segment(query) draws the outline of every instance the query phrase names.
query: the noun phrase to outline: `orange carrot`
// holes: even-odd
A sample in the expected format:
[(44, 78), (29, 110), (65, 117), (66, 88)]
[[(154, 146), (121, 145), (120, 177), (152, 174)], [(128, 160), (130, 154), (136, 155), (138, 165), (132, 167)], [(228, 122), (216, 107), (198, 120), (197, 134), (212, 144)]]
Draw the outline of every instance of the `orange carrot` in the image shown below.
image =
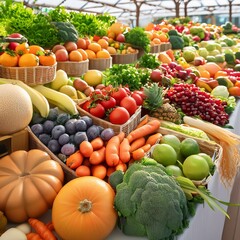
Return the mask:
[(115, 170), (122, 170), (124, 173), (127, 169), (127, 164), (120, 161), (116, 167), (115, 166)]
[(84, 157), (90, 157), (90, 155), (91, 155), (93, 151), (93, 147), (89, 141), (85, 141), (81, 142), (79, 146), (79, 150), (82, 154)]
[(35, 218), (30, 218), (29, 217), (28, 222), (32, 228), (37, 232), (35, 233), (38, 233), (43, 240), (56, 240), (57, 238), (55, 236), (47, 227), (43, 222)]
[(139, 160), (145, 156), (145, 153), (143, 149), (142, 148), (138, 148), (138, 149), (132, 152), (132, 158), (135, 160)]
[(45, 224), (50, 231), (54, 231), (54, 226), (51, 220), (50, 222), (49, 222)]
[(103, 147), (104, 145), (104, 141), (99, 137), (98, 137), (94, 139), (90, 142), (92, 144), (93, 150), (97, 150)]
[(137, 139), (132, 142), (130, 146), (130, 152), (132, 152), (136, 150), (144, 145), (145, 145), (145, 143), (146, 141), (144, 137), (141, 137)]
[(146, 143), (145, 145), (141, 147), (144, 151), (145, 153), (149, 151), (151, 149), (151, 145)]
[(157, 133), (150, 135), (147, 139), (146, 143), (151, 145), (152, 146), (161, 140), (162, 136), (162, 134), (160, 133)]
[(92, 175), (93, 176), (97, 177), (101, 179), (104, 179), (105, 178), (107, 173), (107, 169), (104, 165), (100, 164), (98, 165), (94, 165), (91, 167)]
[(32, 232), (30, 232), (26, 234), (27, 240), (43, 240), (38, 233)]
[(147, 135), (152, 134), (158, 130), (160, 126), (160, 121), (156, 119), (153, 119), (146, 124), (138, 128), (131, 131), (127, 137), (129, 141), (130, 144), (135, 140), (142, 137), (146, 137)]
[(93, 151), (94, 152), (90, 155), (89, 160), (90, 164), (96, 165), (101, 163), (104, 162), (105, 158), (106, 147), (104, 146), (103, 145), (100, 149)]
[(144, 117), (137, 126), (136, 128), (138, 128), (148, 123), (149, 119), (149, 115), (145, 115)]
[(131, 158), (130, 151), (130, 146), (129, 142), (127, 138), (124, 138), (122, 142), (120, 144), (120, 149), (119, 153), (120, 159), (123, 163), (127, 163), (130, 159)]
[(76, 152), (72, 154), (67, 158), (66, 163), (67, 166), (72, 169), (75, 169), (81, 165), (83, 161), (83, 155), (78, 151), (76, 151)]
[(119, 162), (120, 158), (119, 154), (120, 150), (120, 144), (124, 138), (125, 134), (124, 132), (120, 132), (119, 134), (114, 136), (107, 142), (106, 147), (106, 162), (108, 166), (113, 167), (111, 166), (116, 166)]
[(78, 167), (75, 171), (76, 175), (79, 177), (86, 176), (90, 176), (91, 174), (91, 172), (90, 167), (89, 167), (85, 165), (82, 165)]

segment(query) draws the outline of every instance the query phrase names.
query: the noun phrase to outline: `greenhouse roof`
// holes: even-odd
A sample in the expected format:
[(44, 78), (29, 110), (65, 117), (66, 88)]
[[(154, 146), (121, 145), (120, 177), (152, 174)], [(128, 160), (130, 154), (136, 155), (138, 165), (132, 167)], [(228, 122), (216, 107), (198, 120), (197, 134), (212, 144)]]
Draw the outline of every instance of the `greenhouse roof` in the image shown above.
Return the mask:
[(176, 3), (179, 3), (179, 16), (184, 16), (184, 7), (187, 6), (187, 15), (189, 16), (217, 14), (229, 14), (229, 5), (231, 1), (232, 7), (232, 15), (240, 14), (240, 0), (157, 0), (159, 1), (150, 0), (84, 0), (24, 0), (24, 4), (31, 7), (35, 7), (54, 8), (58, 6), (63, 6), (67, 9), (77, 11), (100, 14), (107, 13), (115, 17), (120, 20), (135, 20), (137, 16), (136, 11), (138, 5), (140, 12), (139, 19), (147, 18), (174, 17), (176, 16)]

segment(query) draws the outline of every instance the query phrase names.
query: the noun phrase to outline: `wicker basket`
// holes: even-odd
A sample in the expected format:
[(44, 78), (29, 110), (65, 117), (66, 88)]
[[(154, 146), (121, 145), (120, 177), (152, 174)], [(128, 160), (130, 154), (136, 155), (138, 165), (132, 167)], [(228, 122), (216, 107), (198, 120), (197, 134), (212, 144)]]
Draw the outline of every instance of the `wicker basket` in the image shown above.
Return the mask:
[(150, 53), (159, 53), (161, 49), (161, 44), (157, 44), (150, 47)]
[(160, 45), (160, 51), (158, 52), (162, 52), (172, 48), (171, 43), (163, 43), (161, 44)]
[(101, 126), (104, 128), (112, 128), (115, 133), (116, 134), (117, 134), (122, 131), (127, 135), (134, 129), (136, 128), (141, 119), (141, 106), (139, 107), (135, 113), (136, 114), (133, 114), (127, 122), (121, 125), (119, 125), (113, 124), (108, 121), (95, 117), (83, 109), (79, 106), (77, 106), (80, 116), (88, 116), (92, 118), (94, 124)]
[(46, 66), (26, 67), (8, 67), (0, 66), (0, 77), (5, 78), (19, 80), (31, 86), (41, 84), (45, 84), (53, 81), (56, 75), (57, 63), (52, 66)]
[(106, 70), (107, 68), (111, 68), (112, 66), (112, 57), (108, 58), (101, 58), (89, 59), (89, 69), (96, 69), (102, 71)]
[(57, 70), (61, 69), (65, 71), (66, 72), (68, 76), (77, 77), (81, 76), (82, 75), (88, 71), (89, 67), (89, 61), (88, 59), (80, 62), (67, 61), (57, 63)]
[(112, 63), (115, 64), (130, 64), (136, 62), (138, 58), (138, 51), (137, 49), (136, 53), (126, 54), (111, 54), (112, 58)]
[[(158, 131), (159, 132), (163, 135), (169, 134), (177, 136), (179, 139), (181, 141), (188, 137), (190, 137), (194, 139), (198, 142), (200, 148), (200, 152), (202, 152), (208, 154), (212, 159), (215, 164), (216, 164), (221, 160), (223, 152), (223, 150), (221, 146), (213, 141), (209, 141), (202, 139), (194, 137), (184, 134), (177, 132), (173, 130), (168, 129), (161, 127), (160, 127)], [(208, 176), (208, 177), (200, 181), (191, 180), (196, 185), (205, 185), (210, 181), (211, 177), (211, 175)], [(153, 146), (148, 154), (149, 157), (154, 147), (154, 146)]]

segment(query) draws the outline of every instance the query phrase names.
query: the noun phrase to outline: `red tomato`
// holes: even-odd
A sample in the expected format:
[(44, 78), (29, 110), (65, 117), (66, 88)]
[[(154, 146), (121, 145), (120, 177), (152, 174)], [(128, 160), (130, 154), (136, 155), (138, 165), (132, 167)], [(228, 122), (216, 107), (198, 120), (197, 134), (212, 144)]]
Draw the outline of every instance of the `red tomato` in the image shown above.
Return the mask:
[(120, 124), (120, 125), (125, 123), (129, 120), (130, 116), (129, 112), (123, 107), (118, 107), (120, 106), (116, 107), (111, 113), (110, 112), (109, 119), (112, 124)]
[(136, 102), (134, 98), (130, 96), (126, 97), (125, 97), (121, 100), (120, 105), (120, 106), (126, 108), (130, 115), (131, 116), (136, 112), (137, 108), (138, 107)]
[(92, 102), (92, 100), (88, 100), (84, 102), (81, 106), (81, 108), (88, 112), (89, 112), (90, 109), (89, 108)]
[(143, 101), (146, 97), (143, 91), (139, 90), (136, 90), (132, 93), (136, 93), (138, 94), (142, 97)]
[(97, 104), (91, 107), (89, 111), (92, 115), (99, 118), (103, 118), (105, 114), (105, 110), (103, 106), (99, 103), (97, 103)]
[(105, 100), (104, 100), (100, 102), (101, 104), (105, 109), (106, 110), (113, 108), (116, 106), (116, 102), (115, 98), (114, 98), (110, 96), (109, 99)]
[(114, 91), (113, 91), (111, 95), (116, 101), (118, 105), (120, 102), (123, 98), (128, 96), (128, 95), (125, 89), (121, 87), (119, 88), (118, 88)]
[(132, 93), (131, 97), (134, 98), (138, 106), (141, 106), (143, 104), (143, 100), (141, 96), (139, 96), (141, 95), (135, 92), (133, 93)]

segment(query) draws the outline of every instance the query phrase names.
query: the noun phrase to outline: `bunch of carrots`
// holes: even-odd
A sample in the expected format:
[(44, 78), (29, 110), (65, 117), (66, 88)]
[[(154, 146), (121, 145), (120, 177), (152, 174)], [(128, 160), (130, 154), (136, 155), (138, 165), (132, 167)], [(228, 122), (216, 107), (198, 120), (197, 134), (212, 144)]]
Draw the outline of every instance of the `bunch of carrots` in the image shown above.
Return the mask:
[(57, 240), (57, 239), (54, 233), (53, 234), (54, 228), (53, 224), (54, 223), (50, 222), (46, 224), (43, 222), (35, 218), (30, 218), (29, 217), (28, 222), (32, 229), (32, 232), (30, 232), (26, 234), (27, 238), (27, 240)]
[(160, 126), (160, 121), (156, 119), (149, 120), (149, 118), (145, 117), (134, 130), (127, 135), (123, 132), (121, 132), (117, 135), (113, 136), (109, 141), (105, 142), (99, 137), (91, 141), (83, 141), (79, 146), (79, 150), (74, 153), (67, 158), (66, 164), (69, 168), (73, 169), (78, 177), (85, 176), (93, 176), (97, 177), (101, 179), (105, 179), (110, 176), (111, 173), (118, 170), (126, 171), (129, 164), (144, 157), (153, 145), (161, 139), (162, 135), (157, 131)]

